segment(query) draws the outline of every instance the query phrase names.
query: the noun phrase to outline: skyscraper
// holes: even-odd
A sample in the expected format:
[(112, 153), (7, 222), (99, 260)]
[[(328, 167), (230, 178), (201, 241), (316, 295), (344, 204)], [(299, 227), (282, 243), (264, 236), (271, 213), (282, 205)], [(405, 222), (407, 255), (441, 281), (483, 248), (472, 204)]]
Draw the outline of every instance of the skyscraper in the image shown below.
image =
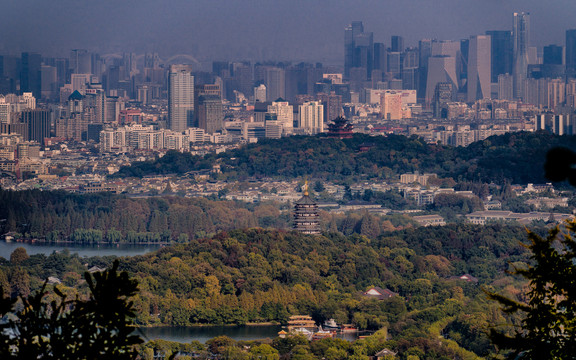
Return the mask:
[(317, 96), (318, 100), (321, 101), (324, 108), (324, 122), (327, 123), (332, 121), (338, 117), (342, 115), (342, 96), (338, 95), (333, 92), (329, 94), (323, 93), (318, 93)]
[(352, 68), (354, 60), (355, 40), (356, 35), (364, 32), (362, 21), (355, 21), (348, 25), (345, 29), (345, 59), (344, 63), (345, 67), (345, 77), (348, 78), (350, 73), (350, 68)]
[(319, 133), (324, 131), (324, 106), (318, 101), (309, 101), (311, 102), (306, 102), (302, 105), (299, 106), (299, 128), (303, 128), (306, 132), (310, 134), (314, 134)]
[(26, 124), (28, 131), (28, 138), (25, 140), (30, 140), (35, 141), (41, 144), (44, 144), (44, 139), (50, 137), (51, 128), (50, 119), (50, 114), (48, 110), (34, 109), (25, 109), (20, 114), (22, 123)]
[(212, 134), (223, 129), (224, 125), (223, 126), (224, 117), (222, 101), (218, 95), (203, 95), (198, 98), (198, 127), (205, 130), (207, 134)]
[(387, 51), (384, 44), (382, 43), (374, 43), (374, 48), (373, 55), (374, 53), (373, 69), (377, 70), (386, 71), (387, 71)]
[(403, 52), (404, 50), (404, 40), (402, 36), (393, 35), (392, 37), (391, 35), (391, 51), (394, 52)]
[(468, 84), (467, 88), (468, 92), (468, 101), (473, 102), (480, 99), (491, 98), (491, 67), (490, 63), (491, 57), (491, 44), (489, 35), (479, 35), (470, 37), (468, 59)]
[(513, 54), (513, 49), (512, 32), (508, 30), (500, 31), (495, 30), (493, 31), (486, 31), (486, 35), (491, 36), (491, 83), (498, 83), (498, 76), (504, 74), (512, 74)]
[(576, 77), (576, 29), (571, 29), (566, 31), (566, 46), (565, 57), (566, 73), (568, 77)]
[(194, 103), (194, 76), (191, 76), (190, 67), (186, 65), (171, 65), (169, 72), (169, 103), (168, 126), (171, 130), (181, 132), (190, 127), (193, 121)]
[(285, 70), (281, 68), (274, 67), (266, 68), (265, 75), (265, 83), (267, 90), (267, 101), (275, 101), (280, 98), (285, 99)]
[(34, 96), (39, 99), (41, 98), (41, 55), (39, 54), (23, 52), (22, 55), (21, 60), (20, 89), (21, 93), (28, 92), (32, 92)]
[(81, 74), (92, 74), (92, 54), (85, 49), (72, 49), (70, 56), (70, 65), (72, 73)]
[(523, 99), (528, 67), (528, 51), (529, 43), (530, 21), (530, 17), (529, 13), (514, 13), (513, 40), (513, 48), (514, 66), (513, 64), (514, 95), (516, 99)]
[(370, 78), (373, 67), (374, 57), (374, 53), (373, 32), (365, 33), (362, 22), (356, 21), (349, 25), (345, 29), (345, 57), (344, 61), (345, 69), (344, 75), (347, 80), (350, 76), (350, 70), (354, 68), (360, 68), (366, 74), (366, 78)]
[(563, 59), (563, 47), (557, 45), (551, 44), (553, 45), (543, 46), (543, 65), (562, 65)]
[(459, 90), (458, 81), (458, 77), (456, 71), (456, 59), (451, 56), (442, 55), (438, 56), (433, 56), (428, 58), (428, 70), (426, 87), (425, 102), (430, 105), (433, 99), (436, 86), (439, 83), (448, 83), (452, 84), (452, 88), (455, 93)]
[(427, 92), (426, 85), (427, 87), (428, 64), (428, 60), (431, 55), (432, 45), (432, 39), (423, 39), (419, 41), (418, 53), (419, 51), (419, 64), (417, 81), (418, 97), (419, 101), (423, 101)]

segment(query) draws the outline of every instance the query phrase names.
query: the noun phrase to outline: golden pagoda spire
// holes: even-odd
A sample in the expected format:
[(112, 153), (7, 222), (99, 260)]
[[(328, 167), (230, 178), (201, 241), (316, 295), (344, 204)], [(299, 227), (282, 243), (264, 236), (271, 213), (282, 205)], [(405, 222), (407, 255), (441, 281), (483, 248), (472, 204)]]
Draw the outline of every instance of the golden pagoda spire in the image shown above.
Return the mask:
[(309, 180), (305, 179), (304, 190), (303, 188), (304, 192), (304, 196), (309, 196), (308, 187), (308, 181)]

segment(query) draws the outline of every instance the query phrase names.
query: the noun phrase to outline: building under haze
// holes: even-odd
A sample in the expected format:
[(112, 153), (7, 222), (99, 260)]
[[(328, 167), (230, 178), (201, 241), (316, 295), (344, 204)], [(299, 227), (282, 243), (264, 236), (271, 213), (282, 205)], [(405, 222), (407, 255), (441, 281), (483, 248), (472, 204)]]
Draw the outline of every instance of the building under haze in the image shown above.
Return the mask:
[(320, 133), (324, 131), (324, 106), (318, 101), (309, 101), (299, 106), (299, 128), (304, 129), (305, 132), (309, 134), (315, 134)]
[(222, 101), (218, 95), (203, 95), (198, 97), (198, 128), (204, 129), (207, 134), (213, 134), (220, 131), (224, 128), (224, 117)]
[(452, 90), (457, 93), (459, 86), (458, 76), (456, 72), (456, 57), (445, 55), (440, 55), (438, 56), (432, 56), (428, 58), (426, 89), (425, 101), (429, 104), (432, 102), (437, 84), (440, 83), (447, 83), (451, 84)]
[(567, 76), (571, 78), (576, 77), (576, 29), (571, 29), (566, 31), (566, 39), (565, 60), (566, 72)]
[(514, 61), (513, 65), (514, 95), (516, 99), (524, 99), (525, 95), (525, 90), (528, 68), (529, 59), (528, 59), (530, 23), (530, 14), (522, 12), (523, 13), (514, 13), (513, 36), (513, 53)]
[(26, 140), (30, 140), (35, 141), (41, 144), (44, 144), (44, 139), (50, 137), (51, 129), (50, 114), (48, 110), (36, 109), (25, 109), (20, 114), (20, 122), (26, 124), (28, 132)]
[(470, 37), (468, 54), (467, 89), (468, 102), (473, 102), (480, 99), (491, 99), (491, 39), (489, 35), (479, 35)]
[(186, 65), (171, 65), (169, 72), (168, 101), (169, 102), (168, 111), (168, 128), (174, 131), (180, 132), (184, 131), (191, 126), (194, 118), (194, 76), (191, 76), (190, 67)]
[(37, 99), (41, 99), (41, 55), (39, 54), (24, 52), (21, 58), (20, 87), (20, 93), (31, 92)]
[(499, 75), (506, 74), (512, 74), (513, 54), (513, 49), (512, 32), (508, 30), (497, 31), (499, 30), (495, 30), (491, 31), (486, 31), (486, 35), (491, 37), (491, 83), (497, 83)]

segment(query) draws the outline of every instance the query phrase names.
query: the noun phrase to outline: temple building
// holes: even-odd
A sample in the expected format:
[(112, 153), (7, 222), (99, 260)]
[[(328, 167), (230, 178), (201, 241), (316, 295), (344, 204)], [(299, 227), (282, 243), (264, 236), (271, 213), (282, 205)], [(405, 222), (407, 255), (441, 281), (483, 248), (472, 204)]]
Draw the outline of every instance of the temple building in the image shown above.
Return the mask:
[(293, 229), (305, 234), (320, 234), (320, 227), (317, 203), (310, 197), (308, 191), (308, 183), (306, 182), (304, 186), (304, 196), (295, 203), (294, 214), (294, 222)]
[(353, 125), (348, 122), (345, 118), (340, 116), (332, 121), (332, 122), (328, 124), (328, 137), (338, 138), (342, 139), (353, 138)]

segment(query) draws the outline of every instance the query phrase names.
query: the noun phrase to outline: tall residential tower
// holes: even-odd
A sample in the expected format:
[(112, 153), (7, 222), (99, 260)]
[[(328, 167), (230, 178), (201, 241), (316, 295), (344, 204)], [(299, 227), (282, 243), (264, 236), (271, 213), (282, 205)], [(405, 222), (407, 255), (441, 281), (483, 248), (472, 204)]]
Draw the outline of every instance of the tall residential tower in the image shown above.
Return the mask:
[(171, 65), (169, 73), (169, 103), (168, 126), (171, 130), (180, 132), (184, 131), (191, 126), (194, 118), (194, 76), (191, 76), (190, 67), (186, 65)]

